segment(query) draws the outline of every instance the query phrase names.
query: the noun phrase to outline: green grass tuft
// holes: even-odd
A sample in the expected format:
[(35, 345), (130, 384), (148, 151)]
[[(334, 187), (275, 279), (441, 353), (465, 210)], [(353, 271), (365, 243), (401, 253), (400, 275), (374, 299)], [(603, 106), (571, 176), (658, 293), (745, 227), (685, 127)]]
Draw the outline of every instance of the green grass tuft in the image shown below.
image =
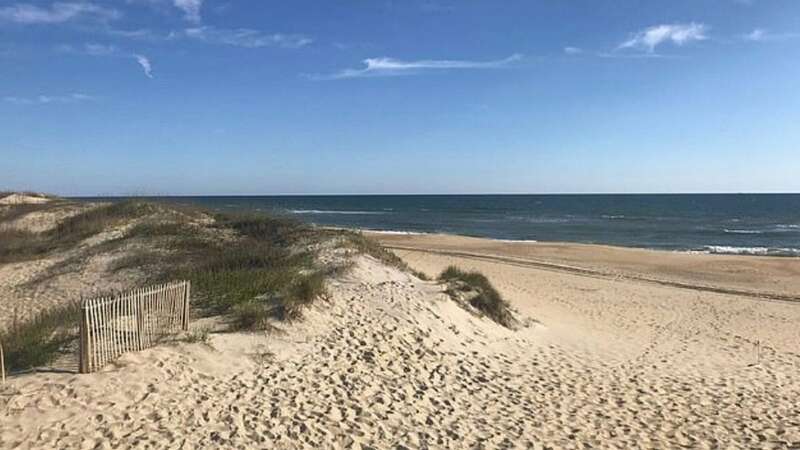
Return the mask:
[(346, 230), (338, 231), (344, 239), (343, 246), (352, 248), (359, 253), (366, 254), (386, 264), (400, 269), (405, 271), (409, 270), (408, 266), (402, 259), (392, 252), (383, 247), (376, 241), (365, 236), (359, 232)]
[(153, 211), (154, 206), (146, 203), (128, 201), (104, 205), (88, 210), (64, 220), (53, 229), (43, 233), (34, 233), (10, 230), (0, 231), (0, 263), (23, 261), (41, 257), (53, 251), (72, 247), (82, 240), (115, 226)]
[(80, 306), (76, 303), (50, 309), (37, 315), (32, 319), (22, 323), (13, 323), (10, 329), (0, 334), (0, 342), (4, 347), (6, 368), (10, 372), (25, 370), (46, 365), (52, 362), (64, 349), (77, 340), (80, 315)]
[(427, 277), (429, 276), (423, 272), (415, 270), (410, 271), (414, 276), (423, 281), (429, 281), (431, 277)]
[(486, 276), (476, 271), (464, 271), (455, 266), (448, 266), (439, 276), (439, 280), (448, 283), (447, 293), (454, 298), (463, 294), (472, 306), (496, 322), (508, 328), (513, 328), (516, 322), (511, 311), (510, 306), (493, 286)]

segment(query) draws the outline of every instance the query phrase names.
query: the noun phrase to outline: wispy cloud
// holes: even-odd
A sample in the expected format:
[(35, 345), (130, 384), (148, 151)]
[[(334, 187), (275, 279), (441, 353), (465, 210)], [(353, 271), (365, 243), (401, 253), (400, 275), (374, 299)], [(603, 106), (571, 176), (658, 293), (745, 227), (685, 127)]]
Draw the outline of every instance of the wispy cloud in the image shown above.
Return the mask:
[(93, 43), (86, 43), (79, 46), (68, 44), (62, 44), (55, 46), (55, 50), (59, 52), (93, 56), (113, 56), (119, 54), (119, 50), (116, 46), (112, 45)]
[(370, 58), (363, 60), (365, 67), (361, 69), (346, 69), (329, 75), (308, 75), (309, 78), (317, 80), (330, 80), (369, 77), (411, 75), (431, 71), (475, 69), (496, 69), (506, 67), (522, 59), (522, 55), (514, 54), (507, 58), (499, 60), (485, 61), (451, 60), (429, 60), (407, 61), (384, 57), (380, 58)]
[(113, 37), (146, 41), (156, 41), (165, 40), (166, 36), (149, 29), (125, 29), (106, 27), (101, 30), (101, 32)]
[(2, 98), (5, 102), (20, 105), (33, 105), (56, 104), (74, 103), (97, 100), (92, 96), (80, 93), (73, 93), (66, 95), (41, 95), (33, 97), (22, 97), (10, 96)]
[(258, 30), (243, 28), (229, 29), (205, 26), (201, 27), (188, 28), (179, 32), (170, 33), (170, 39), (184, 38), (193, 39), (209, 43), (228, 45), (250, 48), (275, 47), (292, 48), (300, 48), (312, 43), (313, 39), (304, 35), (294, 34), (266, 33)]
[(58, 45), (54, 48), (60, 52), (99, 57), (114, 57), (134, 59), (141, 67), (145, 75), (149, 78), (153, 78), (153, 70), (151, 62), (149, 58), (143, 55), (136, 53), (132, 53), (124, 51), (113, 45), (93, 43), (87, 43), (80, 46), (75, 46), (67, 44)]
[(87, 43), (84, 47), (86, 54), (94, 56), (105, 56), (112, 55), (118, 53), (117, 47), (111, 45), (92, 43)]
[(791, 39), (800, 38), (800, 33), (774, 33), (758, 27), (751, 32), (742, 36), (742, 39), (752, 42), (774, 42), (790, 40)]
[(13, 5), (0, 8), (0, 20), (8, 21), (21, 24), (56, 24), (83, 19), (108, 20), (120, 18), (122, 14), (117, 10), (86, 2), (56, 2), (48, 7), (44, 7), (26, 3), (17, 3)]
[(148, 57), (138, 54), (131, 55), (136, 59), (137, 63), (141, 66), (144, 73), (148, 78), (153, 78), (152, 71), (152, 66)]
[(582, 49), (577, 47), (568, 46), (563, 48), (563, 50), (565, 54), (570, 55), (575, 55), (582, 54), (583, 50)]
[(602, 51), (591, 54), (596, 57), (607, 59), (681, 59), (682, 57), (675, 55), (667, 55), (656, 53), (643, 52), (637, 53), (608, 52)]
[(202, 21), (201, 9), (203, 8), (204, 0), (126, 0), (127, 3), (134, 4), (139, 4), (146, 5), (163, 13), (168, 14), (172, 14), (175, 8), (182, 12), (185, 20), (195, 24), (200, 24)]
[(174, 0), (175, 7), (183, 11), (185, 19), (190, 22), (198, 24), (202, 22), (201, 13), (201, 9), (203, 4), (203, 0)]
[(687, 24), (665, 24), (653, 26), (633, 34), (630, 38), (619, 45), (617, 49), (638, 49), (653, 53), (659, 45), (669, 42), (679, 46), (685, 45), (690, 42), (706, 40), (709, 27), (705, 24), (692, 22)]

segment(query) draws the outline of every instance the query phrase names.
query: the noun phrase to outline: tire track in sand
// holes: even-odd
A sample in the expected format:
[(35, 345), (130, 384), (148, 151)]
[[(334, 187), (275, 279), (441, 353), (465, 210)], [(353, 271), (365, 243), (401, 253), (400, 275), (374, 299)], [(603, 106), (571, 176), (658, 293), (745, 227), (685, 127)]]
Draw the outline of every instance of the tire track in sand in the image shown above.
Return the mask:
[(617, 273), (538, 260), (526, 259), (490, 254), (445, 250), (425, 249), (411, 246), (383, 245), (386, 249), (425, 253), (502, 263), (520, 267), (525, 267), (553, 271), (570, 273), (575, 275), (614, 280), (625, 280), (656, 284), (669, 287), (745, 297), (760, 300), (784, 302), (795, 304), (800, 304), (800, 296), (787, 295), (769, 292), (743, 290), (718, 286), (687, 283), (679, 281), (662, 279), (627, 273)]

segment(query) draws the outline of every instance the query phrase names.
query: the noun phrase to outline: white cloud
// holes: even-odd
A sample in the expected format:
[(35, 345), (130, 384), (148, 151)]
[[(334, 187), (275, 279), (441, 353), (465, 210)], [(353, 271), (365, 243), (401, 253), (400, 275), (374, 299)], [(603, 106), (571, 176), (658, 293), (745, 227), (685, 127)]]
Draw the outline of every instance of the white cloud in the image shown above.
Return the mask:
[(184, 12), (184, 16), (186, 20), (190, 22), (199, 24), (202, 20), (200, 12), (203, 4), (203, 0), (174, 0), (174, 6), (180, 9)]
[(631, 48), (642, 49), (651, 53), (661, 44), (668, 42), (680, 46), (693, 41), (701, 41), (707, 39), (707, 35), (708, 27), (704, 24), (691, 22), (687, 24), (665, 24), (653, 26), (636, 33), (629, 39), (618, 46), (618, 49), (626, 49)]
[(129, 30), (113, 28), (108, 27), (102, 30), (104, 33), (114, 37), (146, 41), (155, 41), (164, 40), (165, 36), (157, 33), (149, 29), (137, 29)]
[(152, 66), (150, 60), (145, 56), (138, 54), (131, 55), (136, 59), (137, 63), (141, 66), (145, 75), (149, 78), (153, 79), (152, 70)]
[(563, 48), (564, 52), (565, 53), (569, 55), (575, 55), (583, 53), (583, 50), (580, 48), (568, 46)]
[(753, 41), (762, 41), (766, 35), (766, 31), (762, 29), (755, 29), (750, 33), (742, 37), (746, 40)]
[(513, 63), (522, 59), (522, 55), (515, 54), (507, 58), (499, 60), (489, 61), (443, 60), (432, 60), (404, 61), (386, 57), (380, 58), (369, 58), (362, 61), (367, 66), (362, 69), (346, 69), (330, 75), (313, 75), (309, 77), (318, 80), (325, 80), (383, 76), (392, 76), (416, 74), (426, 71), (466, 69), (494, 69), (506, 67)]
[(94, 43), (87, 43), (82, 46), (77, 47), (72, 45), (66, 44), (59, 45), (55, 47), (55, 51), (80, 55), (86, 55), (96, 57), (112, 57), (129, 59), (132, 58), (140, 65), (145, 75), (149, 78), (153, 78), (151, 61), (146, 56), (121, 50), (117, 47), (113, 45), (100, 44)]
[(742, 36), (743, 40), (754, 42), (770, 42), (783, 41), (791, 39), (800, 38), (800, 33), (772, 33), (763, 29), (757, 28), (751, 32)]
[(171, 38), (188, 38), (202, 41), (214, 44), (222, 44), (250, 48), (273, 47), (296, 48), (302, 47), (312, 43), (313, 39), (303, 35), (291, 34), (271, 34), (256, 30), (243, 28), (233, 29), (227, 29), (208, 26), (188, 28), (180, 32), (175, 32), (170, 35)]
[(100, 44), (92, 43), (88, 43), (83, 46), (86, 54), (94, 56), (105, 56), (114, 54), (118, 52), (118, 50), (115, 46), (111, 45)]
[(116, 10), (85, 2), (55, 2), (47, 8), (26, 3), (17, 3), (13, 5), (0, 8), (0, 20), (4, 20), (22, 24), (54, 24), (87, 18), (98, 20), (118, 19), (122, 14)]
[(74, 93), (66, 95), (41, 95), (34, 97), (20, 97), (10, 96), (3, 99), (6, 102), (21, 105), (32, 105), (55, 104), (75, 103), (95, 100), (95, 97), (79, 93)]
[(655, 53), (643, 52), (645, 53), (632, 53), (610, 52), (598, 52), (593, 55), (600, 58), (611, 59), (677, 59), (681, 57), (673, 55), (666, 55)]
[(125, 0), (130, 4), (139, 4), (148, 6), (164, 14), (172, 14), (175, 8), (180, 10), (183, 14), (185, 20), (195, 24), (199, 24), (203, 21), (201, 11), (204, 4), (204, 0)]
[(87, 43), (80, 46), (76, 46), (69, 44), (62, 44), (55, 46), (55, 50), (60, 52), (93, 56), (111, 56), (119, 54), (119, 50), (115, 45), (110, 45), (94, 43)]

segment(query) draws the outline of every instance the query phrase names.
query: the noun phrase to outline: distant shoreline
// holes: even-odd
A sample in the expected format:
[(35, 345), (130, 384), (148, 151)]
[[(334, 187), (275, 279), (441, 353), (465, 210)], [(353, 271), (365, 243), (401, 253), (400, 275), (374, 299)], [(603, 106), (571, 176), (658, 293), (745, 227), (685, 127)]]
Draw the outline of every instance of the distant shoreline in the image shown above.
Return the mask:
[[(323, 228), (355, 231), (367, 234), (394, 236), (448, 236), (488, 240), (500, 243), (521, 244), (560, 245), (568, 246), (572, 245), (577, 246), (631, 250), (636, 250), (663, 253), (673, 253), (693, 255), (732, 256), (770, 258), (800, 258), (800, 251), (783, 254), (761, 254), (756, 252), (748, 253), (735, 251), (739, 248), (732, 248), (730, 252), (723, 251), (725, 246), (718, 246), (720, 251), (706, 250), (688, 250), (657, 248), (619, 245), (598, 243), (573, 242), (567, 241), (550, 241), (530, 239), (506, 239), (448, 233), (433, 233), (397, 230), (376, 230), (372, 229), (324, 226)], [(766, 252), (768, 248), (763, 247), (751, 249), (758, 251), (762, 250)]]
[(402, 254), (408, 252), (457, 259), (469, 259), (493, 264), (508, 265), (571, 273), (575, 275), (645, 282), (680, 288), (774, 300), (800, 302), (800, 266), (796, 258), (776, 257), (757, 257), (738, 255), (702, 254), (591, 244), (543, 242), (529, 243), (506, 242), (489, 239), (443, 234), (413, 235), (383, 234), (364, 231), (366, 235), (377, 240), (387, 248)]
[[(790, 194), (605, 194), (485, 195), (462, 195), (234, 196), (136, 197), (166, 202), (192, 204), (220, 212), (255, 212), (281, 215), (317, 225), (405, 234), (422, 233), (439, 233), (481, 237), (512, 242), (525, 241), (576, 243), (647, 249), (659, 251), (760, 256), (800, 257), (800, 195)], [(83, 198), (83, 200), (120, 201), (125, 197)]]

